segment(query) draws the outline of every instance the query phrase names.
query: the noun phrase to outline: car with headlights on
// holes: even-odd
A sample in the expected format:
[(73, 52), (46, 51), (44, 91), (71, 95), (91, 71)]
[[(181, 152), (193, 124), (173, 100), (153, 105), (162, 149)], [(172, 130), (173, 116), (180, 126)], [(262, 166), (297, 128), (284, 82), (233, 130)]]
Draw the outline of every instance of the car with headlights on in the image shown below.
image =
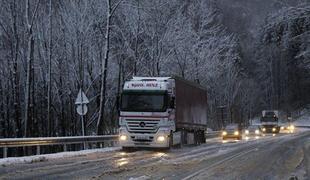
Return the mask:
[(293, 133), (295, 129), (295, 126), (293, 124), (289, 123), (283, 123), (285, 124), (281, 124), (280, 131), (283, 133)]
[(222, 136), (223, 140), (230, 139), (234, 139), (241, 140), (242, 138), (242, 129), (240, 125), (236, 124), (230, 124), (226, 126), (222, 132)]
[(261, 136), (262, 132), (261, 134), (260, 126), (258, 125), (253, 125), (249, 126), (248, 128), (246, 128), (244, 132), (245, 136), (249, 137), (250, 136)]

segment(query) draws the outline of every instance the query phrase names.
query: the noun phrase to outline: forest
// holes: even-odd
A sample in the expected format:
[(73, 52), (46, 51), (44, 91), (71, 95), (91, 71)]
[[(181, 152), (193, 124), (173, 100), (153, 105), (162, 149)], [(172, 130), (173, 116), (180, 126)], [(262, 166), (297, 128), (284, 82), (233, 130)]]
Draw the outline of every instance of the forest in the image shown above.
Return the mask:
[[(208, 126), (213, 129), (220, 129), (228, 122), (235, 122), (247, 124), (264, 109), (278, 109), (288, 113), (305, 106), (310, 103), (310, 3), (306, 0), (264, 0), (258, 1), (240, 0), (115, 0), (23, 0), (0, 0), (0, 138), (19, 137), (73, 136), (81, 135), (81, 120), (76, 111), (75, 99), (81, 88), (89, 99), (88, 112), (84, 118), (85, 135), (115, 134), (118, 126), (118, 106), (124, 82), (134, 76), (178, 76), (199, 83), (208, 90)], [(220, 108), (225, 108), (226, 118), (224, 122), (218, 118)]]

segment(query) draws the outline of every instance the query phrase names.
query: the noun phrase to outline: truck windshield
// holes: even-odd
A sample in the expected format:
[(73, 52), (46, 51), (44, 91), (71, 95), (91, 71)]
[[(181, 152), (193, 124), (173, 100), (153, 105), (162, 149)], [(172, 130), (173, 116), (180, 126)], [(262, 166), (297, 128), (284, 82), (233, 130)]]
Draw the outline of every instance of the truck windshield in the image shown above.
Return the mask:
[(277, 122), (278, 120), (278, 118), (274, 117), (262, 117), (261, 120), (263, 122)]
[(266, 112), (265, 116), (268, 117), (274, 117), (275, 115), (275, 113), (273, 112)]
[(166, 111), (167, 105), (167, 95), (166, 91), (162, 91), (158, 92), (154, 91), (146, 92), (148, 91), (124, 91), (122, 94), (121, 111), (143, 112), (162, 112)]

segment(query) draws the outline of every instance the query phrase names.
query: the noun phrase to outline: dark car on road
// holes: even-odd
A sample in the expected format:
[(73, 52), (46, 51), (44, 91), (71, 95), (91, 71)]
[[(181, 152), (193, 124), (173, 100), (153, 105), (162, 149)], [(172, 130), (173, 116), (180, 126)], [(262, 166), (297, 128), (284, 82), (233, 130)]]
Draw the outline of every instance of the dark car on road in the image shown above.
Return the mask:
[(222, 132), (222, 136), (223, 140), (230, 139), (234, 139), (241, 140), (242, 138), (242, 129), (240, 125), (236, 124), (230, 124), (226, 126)]

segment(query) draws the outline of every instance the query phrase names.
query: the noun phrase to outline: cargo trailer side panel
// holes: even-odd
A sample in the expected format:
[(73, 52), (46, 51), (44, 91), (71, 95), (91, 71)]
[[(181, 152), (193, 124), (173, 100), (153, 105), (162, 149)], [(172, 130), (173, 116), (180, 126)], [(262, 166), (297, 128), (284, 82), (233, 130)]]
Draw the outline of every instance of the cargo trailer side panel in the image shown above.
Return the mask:
[(182, 128), (196, 130), (201, 129), (205, 129), (207, 124), (207, 91), (201, 86), (192, 82), (187, 81), (179, 78), (174, 78), (175, 80), (176, 103), (176, 128), (178, 129)]

